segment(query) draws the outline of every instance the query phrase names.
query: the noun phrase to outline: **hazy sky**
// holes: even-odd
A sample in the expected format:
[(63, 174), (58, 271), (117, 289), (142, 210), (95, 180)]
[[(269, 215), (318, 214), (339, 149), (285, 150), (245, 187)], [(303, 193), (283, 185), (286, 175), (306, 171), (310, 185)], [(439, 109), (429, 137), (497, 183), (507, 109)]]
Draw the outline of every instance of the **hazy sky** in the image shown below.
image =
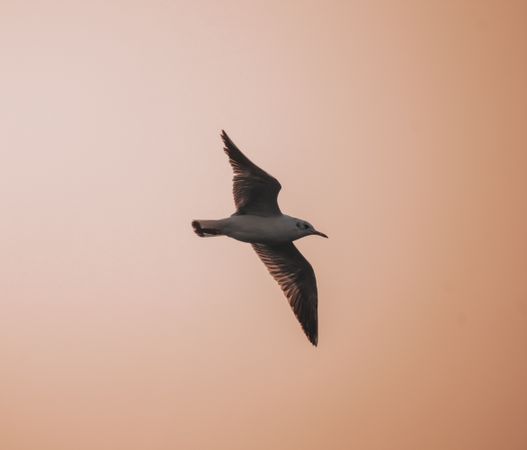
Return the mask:
[[(185, 449), (524, 450), (527, 446), (527, 10), (525, 1), (213, 1), (0, 1), (0, 310), (0, 448), (8, 450), (161, 450)], [(233, 210), (230, 169), (218, 134), (223, 127), (252, 159), (282, 182), (282, 211), (307, 219), (331, 239), (305, 238), (297, 244), (316, 269), (319, 288), (319, 348), (310, 346), (281, 292), (249, 246), (226, 238), (200, 239), (190, 229), (191, 219), (227, 217)]]

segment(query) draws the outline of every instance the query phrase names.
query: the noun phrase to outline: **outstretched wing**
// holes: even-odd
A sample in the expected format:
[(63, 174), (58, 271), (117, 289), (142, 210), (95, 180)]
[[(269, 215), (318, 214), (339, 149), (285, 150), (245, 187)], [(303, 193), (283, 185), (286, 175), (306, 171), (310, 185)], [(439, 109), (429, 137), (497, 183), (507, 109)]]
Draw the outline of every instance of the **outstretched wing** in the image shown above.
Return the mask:
[(318, 299), (316, 280), (314, 270), (310, 264), (292, 243), (276, 245), (251, 244), (271, 274), (281, 287), (304, 331), (311, 343), (316, 346), (318, 341), (317, 303)]
[(280, 183), (273, 177), (261, 169), (253, 163), (239, 150), (223, 129), (221, 136), (225, 145), (224, 150), (228, 157), (234, 172), (233, 183), (233, 192), (237, 214), (248, 214), (260, 216), (269, 216), (281, 214), (277, 201), (278, 194), (281, 188)]

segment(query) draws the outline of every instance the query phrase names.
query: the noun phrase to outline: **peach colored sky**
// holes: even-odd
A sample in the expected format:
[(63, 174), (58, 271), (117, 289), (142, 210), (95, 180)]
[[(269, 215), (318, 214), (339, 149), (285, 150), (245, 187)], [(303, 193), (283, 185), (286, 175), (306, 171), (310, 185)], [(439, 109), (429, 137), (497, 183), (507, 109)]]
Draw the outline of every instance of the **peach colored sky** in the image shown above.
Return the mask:
[[(0, 448), (8, 450), (160, 450), (185, 449), (524, 450), (527, 446), (527, 4), (523, 1), (365, 1), (301, 2), (49, 1), (0, 1), (0, 202), (3, 211), (0, 223)], [(254, 161), (282, 181), (281, 209), (306, 219), (331, 236), (329, 240), (306, 238), (297, 244), (318, 272), (320, 339), (317, 350), (308, 343), (279, 289), (249, 246), (227, 239), (199, 239), (191, 232), (191, 219), (222, 217), (232, 212), (231, 173), (218, 136), (223, 127)]]

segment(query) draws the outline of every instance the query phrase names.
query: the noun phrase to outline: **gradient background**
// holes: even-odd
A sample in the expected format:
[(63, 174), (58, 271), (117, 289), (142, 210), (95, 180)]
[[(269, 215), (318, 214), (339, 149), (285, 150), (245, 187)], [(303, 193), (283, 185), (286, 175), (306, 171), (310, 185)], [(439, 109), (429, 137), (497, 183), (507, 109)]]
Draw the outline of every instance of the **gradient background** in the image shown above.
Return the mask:
[[(527, 4), (523, 1), (174, 2), (161, 1), (0, 1), (0, 208), (0, 441), (3, 450), (334, 449), (526, 450), (527, 446)], [(224, 217), (232, 212), (231, 173), (218, 135), (222, 127), (254, 161), (282, 181), (281, 209), (308, 220), (331, 239), (306, 238), (297, 244), (316, 269), (319, 285), (320, 344), (316, 350), (308, 343), (279, 289), (249, 246), (227, 239), (199, 239), (191, 232), (191, 219)]]

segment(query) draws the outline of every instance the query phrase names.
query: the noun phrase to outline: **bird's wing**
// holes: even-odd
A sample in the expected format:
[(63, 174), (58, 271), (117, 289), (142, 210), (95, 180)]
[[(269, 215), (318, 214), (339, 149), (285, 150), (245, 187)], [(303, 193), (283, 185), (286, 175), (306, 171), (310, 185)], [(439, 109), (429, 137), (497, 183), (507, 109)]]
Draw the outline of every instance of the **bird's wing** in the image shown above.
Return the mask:
[(227, 155), (234, 172), (233, 183), (233, 192), (237, 214), (249, 214), (261, 216), (272, 216), (281, 214), (277, 201), (278, 194), (281, 188), (280, 183), (273, 177), (261, 169), (253, 163), (239, 150), (226, 133), (222, 130), (221, 136), (225, 145), (224, 150)]
[(317, 308), (318, 299), (315, 273), (310, 263), (306, 260), (292, 242), (278, 245), (252, 244), (256, 252), (274, 278), (278, 283), (288, 299), (289, 303), (309, 340), (316, 346), (318, 341)]

